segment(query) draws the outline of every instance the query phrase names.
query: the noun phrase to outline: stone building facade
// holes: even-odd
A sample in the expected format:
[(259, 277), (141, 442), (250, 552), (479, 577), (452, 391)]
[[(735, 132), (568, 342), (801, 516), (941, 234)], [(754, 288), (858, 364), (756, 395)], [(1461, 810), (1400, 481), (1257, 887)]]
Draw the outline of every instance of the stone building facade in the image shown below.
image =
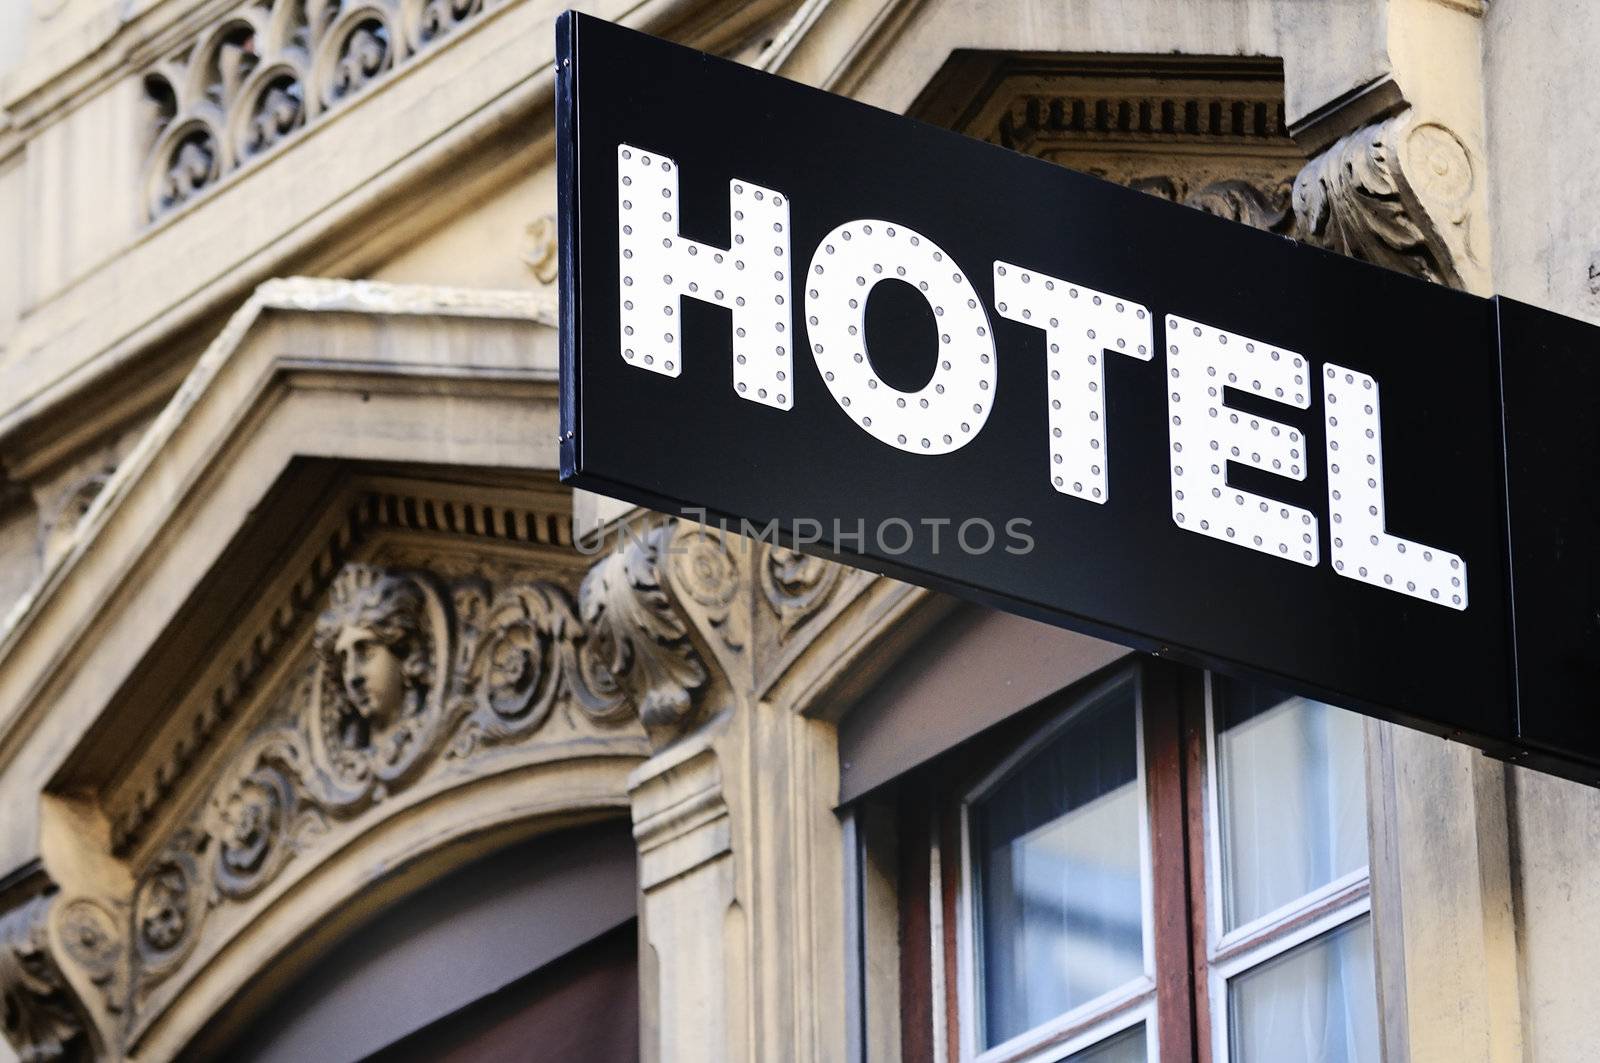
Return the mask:
[[(0, 0), (0, 1032), (0, 1059), (543, 1058), (705, 1060), (1307, 1059), (1578, 1062), (1596, 1057), (1600, 1022), (1589, 992), (1600, 967), (1600, 794), (1447, 742), (1202, 675), (785, 550), (655, 516), (590, 548), (614, 506), (558, 484), (552, 3), (533, 0)], [(1434, 281), (1600, 321), (1600, 132), (1582, 116), (1600, 91), (1600, 9), (1584, 0), (601, 0), (592, 13), (1239, 221)], [(1022, 885), (1022, 850), (1065, 875)], [(1032, 811), (1017, 792), (1060, 793)]]

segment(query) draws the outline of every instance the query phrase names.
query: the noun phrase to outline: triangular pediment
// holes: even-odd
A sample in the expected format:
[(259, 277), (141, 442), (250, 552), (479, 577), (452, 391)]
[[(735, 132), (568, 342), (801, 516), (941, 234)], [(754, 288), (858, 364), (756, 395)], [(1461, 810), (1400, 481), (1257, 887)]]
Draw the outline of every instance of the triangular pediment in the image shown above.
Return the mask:
[[(403, 886), (403, 867), (590, 815), (625, 815), (627, 773), (649, 753), (642, 727), (579, 615), (579, 586), (590, 560), (572, 549), (571, 495), (554, 478), (557, 426), (553, 313), (537, 296), (302, 280), (266, 284), (236, 316), (107, 487), (36, 592), (11, 615), (0, 650), (0, 750), (5, 806), (24, 811), (0, 827), (0, 855), (23, 876), (42, 863), (58, 895), (38, 933), (56, 936), (77, 995), (108, 1052), (171, 1054), (239, 992), (270, 959), (293, 968), (286, 944), (359, 917), (371, 905), (340, 912), (306, 898), (380, 897)], [(399, 827), (417, 806), (458, 803), (424, 838)], [(203, 972), (205, 992), (184, 991)]]

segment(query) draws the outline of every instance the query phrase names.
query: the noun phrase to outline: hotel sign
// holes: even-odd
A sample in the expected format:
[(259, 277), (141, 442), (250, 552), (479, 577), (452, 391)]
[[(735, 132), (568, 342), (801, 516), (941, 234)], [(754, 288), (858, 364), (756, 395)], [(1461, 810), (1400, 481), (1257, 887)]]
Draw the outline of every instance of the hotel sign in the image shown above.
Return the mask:
[(1600, 674), (1595, 565), (1596, 329), (1502, 299), (1485, 300), (1372, 267), (572, 13), (558, 24), (563, 426), (562, 473), (567, 482), (666, 511), (769, 528), (805, 548), (1005, 609), (1474, 742), (1498, 755), (1600, 781), (1600, 722), (1591, 693)]

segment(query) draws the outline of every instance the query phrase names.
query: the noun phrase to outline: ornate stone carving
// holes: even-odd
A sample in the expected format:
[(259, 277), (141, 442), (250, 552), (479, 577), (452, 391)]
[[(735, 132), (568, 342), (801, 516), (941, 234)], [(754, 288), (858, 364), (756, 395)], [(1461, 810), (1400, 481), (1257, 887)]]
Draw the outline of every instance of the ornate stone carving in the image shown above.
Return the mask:
[(138, 891), (135, 906), (135, 924), (141, 948), (150, 958), (163, 958), (174, 952), (183, 941), (192, 924), (190, 912), (194, 891), (191, 884), (193, 874), (189, 860), (170, 858), (162, 861), (145, 877)]
[(224, 15), (208, 30), (176, 48), (144, 74), (150, 154), (146, 165), (145, 200), (148, 217), (155, 220), (212, 189), (226, 177), (291, 136), (483, 11), (484, 0), (379, 0), (344, 6), (337, 0), (253, 0)]
[(874, 580), (869, 574), (758, 538), (737, 534), (728, 529), (679, 520), (675, 535), (667, 544), (666, 588), (678, 609), (702, 638), (719, 672), (736, 688), (760, 696), (800, 655), (836, 608), (841, 608)]
[(243, 156), (248, 157), (267, 151), (296, 130), (305, 121), (305, 108), (302, 85), (292, 74), (286, 73), (269, 82), (259, 95), (249, 119), (241, 150)]
[[(328, 541), (321, 556), (298, 581), (285, 607), (274, 612), (250, 640), (253, 651), (224, 674), (193, 721), (188, 735), (165, 756), (152, 757), (113, 810), (113, 849), (124, 856), (141, 838), (146, 825), (163, 804), (174, 783), (202, 750), (220, 725), (233, 715), (239, 702), (251, 695), (254, 681), (281, 644), (305, 622), (329, 587), (332, 574), (341, 571), (352, 546), (378, 529), (476, 529), (476, 535), (504, 542), (554, 548), (571, 546), (570, 519), (560, 514), (511, 509), (487, 503), (472, 503), (416, 494), (403, 496), (385, 493), (367, 495), (354, 506), (347, 520)], [(330, 286), (305, 281), (281, 282), (283, 301), (311, 296)], [(385, 293), (356, 286), (328, 305), (360, 305), (368, 295), (382, 299)], [(439, 295), (436, 313), (452, 313), (453, 302)]]
[(82, 1058), (85, 1046), (85, 1025), (73, 1001), (70, 989), (50, 947), (48, 917), (55, 897), (41, 894), (0, 917), (0, 1028), (23, 1063), (33, 1063)]
[(781, 623), (781, 638), (785, 639), (797, 628), (817, 613), (836, 589), (844, 570), (837, 564), (780, 546), (774, 546), (767, 551), (764, 565), (760, 566), (761, 587), (766, 602), (777, 615)]
[(448, 673), (450, 632), (443, 601), (424, 576), (389, 573), (364, 565), (346, 565), (334, 584), (329, 605), (317, 622), (314, 644), (320, 664), (307, 729), (313, 758), (334, 783), (329, 795), (338, 806), (359, 804), (406, 780), (436, 743), (437, 733), (444, 724), (444, 681)]
[[(126, 1029), (134, 1029), (151, 994), (192, 956), (218, 908), (252, 900), (330, 831), (426, 779), (473, 768), (492, 749), (542, 734), (559, 712), (565, 741), (618, 728), (636, 711), (649, 720), (662, 715), (672, 687), (685, 699), (706, 677), (657, 581), (657, 546), (674, 531), (668, 524), (636, 551), (621, 550), (601, 563), (583, 587), (581, 607), (562, 585), (538, 580), (497, 581), (472, 573), (446, 580), (420, 571), (349, 562), (337, 572), (315, 623), (310, 648), (240, 749), (209, 785), (206, 798), (137, 876), (131, 903), (131, 942), (119, 945), (111, 924), (74, 899), (78, 926), (92, 930), (95, 944), (70, 955), (106, 992), (108, 1006), (127, 996)], [(111, 972), (129, 971), (131, 995), (113, 987)]]
[(323, 828), (323, 819), (315, 813), (303, 813), (295, 781), (303, 762), (302, 747), (285, 736), (273, 734), (250, 749), (241, 763), (242, 771), (214, 791), (207, 815), (216, 850), (213, 874), (219, 894), (239, 901), (251, 897), (276, 874), (294, 847)]
[[(874, 578), (826, 561), (700, 526), (659, 517), (635, 528), (584, 573), (574, 557), (563, 559), (571, 531), (548, 516), (510, 508), (511, 497), (393, 495), (374, 487), (334, 538), (367, 560), (350, 562), (331, 549), (310, 562), (317, 574), (290, 587), (269, 632), (247, 638), (249, 662), (228, 669), (238, 705), (256, 705), (251, 724), (227, 730), (226, 757), (198, 778), (163, 771), (184, 811), (167, 810), (150, 820), (166, 833), (123, 848), (134, 877), (128, 893), (108, 900), (69, 896), (57, 904), (61, 961), (72, 985), (100, 988), (89, 1010), (113, 1051), (136, 1052), (165, 1038), (179, 1001), (228, 949), (263, 947), (252, 928), (297, 919), (320, 874), (349, 881), (337, 862), (415, 812), (416, 803), (517, 779), (536, 766), (647, 754), (641, 720), (657, 746), (683, 737), (685, 750), (705, 732), (684, 733), (711, 712), (759, 698)], [(492, 550), (441, 551), (436, 537), (447, 528), (450, 535), (500, 538)], [(507, 548), (512, 541), (533, 548), (535, 558)], [(257, 676), (274, 676), (271, 690), (259, 689)]]
[(197, 123), (194, 127), (184, 130), (165, 145), (156, 162), (155, 186), (151, 201), (151, 215), (166, 212), (183, 204), (214, 184), (220, 175), (220, 151), (214, 131)]
[(1226, 219), (1268, 231), (1287, 233), (1293, 231), (1295, 218), (1291, 210), (1291, 183), (1285, 180), (1270, 188), (1242, 180), (1226, 179), (1205, 184), (1174, 200), (1183, 204)]
[(565, 705), (576, 715), (596, 724), (614, 725), (627, 717), (630, 704), (617, 677), (630, 675), (597, 664), (605, 656), (608, 634), (580, 620), (579, 611), (563, 589), (548, 583), (518, 583), (492, 595), (485, 586), (468, 584), (456, 592), (457, 615), (460, 619), (459, 674), (462, 678), (457, 711), (465, 721), (456, 731), (451, 756), (462, 757), (479, 748), (513, 740), (542, 728), (558, 705)]
[[(364, 495), (336, 537), (342, 549), (362, 548), (373, 561), (347, 562), (331, 547), (314, 561), (317, 576), (288, 592), (295, 608), (275, 610), (272, 630), (250, 640), (249, 665), (229, 669), (233, 699), (268, 697), (250, 728), (231, 737), (228, 758), (203, 780), (179, 788), (195, 797), (165, 838), (121, 850), (135, 864), (132, 891), (110, 903), (67, 897), (61, 931), (74, 982), (102, 988), (96, 1014), (108, 1017), (107, 1035), (124, 1047), (137, 1045), (193, 975), (258, 912), (294, 894), (291, 884), (359, 837), (393, 806), (526, 757), (593, 756), (596, 749), (644, 750), (636, 716), (662, 745), (691, 726), (714, 682), (737, 701), (771, 682), (870, 577), (782, 548), (662, 517), (633, 528), (578, 579), (578, 565), (556, 566), (566, 583), (542, 578), (550, 562), (491, 561), (477, 553), (436, 557), (436, 548), (407, 545), (406, 530), (501, 537), (547, 550), (570, 546), (570, 530), (497, 502), (436, 501), (378, 493)], [(267, 670), (281, 677), (272, 691), (251, 693), (254, 676)], [(299, 659), (271, 664), (279, 650), (305, 638)], [(380, 524), (396, 536), (373, 543), (369, 530)]]
[(739, 539), (713, 531), (703, 526), (686, 522), (679, 524), (677, 533), (671, 541), (673, 583), (702, 624), (716, 634), (721, 645), (732, 658), (744, 653), (749, 644), (748, 618), (739, 606), (746, 579), (741, 555), (745, 554), (745, 543)]
[(580, 590), (581, 618), (594, 635), (586, 647), (589, 674), (608, 687), (625, 691), (647, 729), (677, 729), (688, 719), (692, 706), (691, 695), (708, 681), (708, 674), (690, 642), (684, 618), (674, 609), (662, 576), (677, 528), (673, 521), (648, 525), (641, 535), (625, 534), (615, 549), (594, 565), (584, 579)]
[(1281, 68), (1271, 61), (1247, 58), (1080, 56), (972, 52), (952, 58), (916, 104), (914, 115), (1062, 165), (1269, 231), (1293, 234), (1290, 185), (1306, 159), (1286, 130)]
[(483, 9), (483, 0), (428, 0), (421, 7), (416, 34), (419, 43), (429, 42), (447, 33), (455, 26), (468, 20)]
[(1401, 176), (1436, 229), (1464, 283), (1471, 285), (1485, 269), (1475, 243), (1472, 215), (1477, 180), (1471, 152), (1455, 133), (1436, 122), (1414, 121), (1405, 135)]
[(324, 99), (328, 106), (359, 92), (391, 66), (395, 58), (391, 43), (392, 31), (383, 16), (374, 11), (349, 26), (336, 50), (331, 77), (324, 92)]
[[(632, 698), (658, 745), (677, 737), (691, 725), (696, 696), (709, 683), (709, 672), (694, 652), (696, 645), (711, 655), (707, 663), (737, 691), (763, 692), (805, 648), (819, 620), (851, 599), (874, 580), (869, 574), (731, 530), (683, 520), (652, 524), (644, 535), (635, 527), (622, 532), (613, 554), (592, 569), (585, 583), (585, 606), (607, 604), (621, 624), (627, 654), (650, 654), (650, 667), (636, 670)], [(703, 641), (691, 642), (691, 632)]]
[(120, 961), (124, 944), (122, 927), (105, 906), (93, 900), (79, 898), (54, 905), (52, 912), (58, 939), (67, 957), (88, 975), (91, 981), (101, 989), (106, 998), (109, 1011), (120, 1011), (122, 986)]
[(1475, 182), (1471, 156), (1458, 137), (1438, 124), (1417, 121), (1409, 111), (1358, 130), (1342, 138), (1306, 166), (1294, 182), (1294, 206), (1302, 238), (1333, 250), (1450, 286), (1462, 287), (1467, 275), (1479, 268), (1471, 240), (1469, 208)]
[(558, 261), (557, 225), (553, 216), (547, 214), (529, 223), (526, 229), (529, 249), (523, 256), (523, 261), (541, 283), (546, 285), (554, 283), (557, 277)]

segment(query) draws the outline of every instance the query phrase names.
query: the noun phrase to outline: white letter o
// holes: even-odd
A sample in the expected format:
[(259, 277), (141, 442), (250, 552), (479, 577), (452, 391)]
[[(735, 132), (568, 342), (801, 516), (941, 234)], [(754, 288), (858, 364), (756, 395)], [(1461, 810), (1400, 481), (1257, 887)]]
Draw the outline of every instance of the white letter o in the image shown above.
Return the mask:
[[(806, 276), (806, 315), (813, 356), (833, 397), (856, 424), (887, 445), (915, 454), (943, 454), (959, 449), (979, 434), (992, 408), (996, 379), (995, 349), (986, 311), (965, 273), (930, 239), (904, 226), (873, 219), (857, 219), (835, 228), (817, 247)], [(867, 353), (865, 318), (867, 299), (877, 282), (897, 279), (918, 288), (933, 310), (939, 335), (939, 362), (929, 382), (918, 392), (902, 392), (884, 383), (872, 369)]]

